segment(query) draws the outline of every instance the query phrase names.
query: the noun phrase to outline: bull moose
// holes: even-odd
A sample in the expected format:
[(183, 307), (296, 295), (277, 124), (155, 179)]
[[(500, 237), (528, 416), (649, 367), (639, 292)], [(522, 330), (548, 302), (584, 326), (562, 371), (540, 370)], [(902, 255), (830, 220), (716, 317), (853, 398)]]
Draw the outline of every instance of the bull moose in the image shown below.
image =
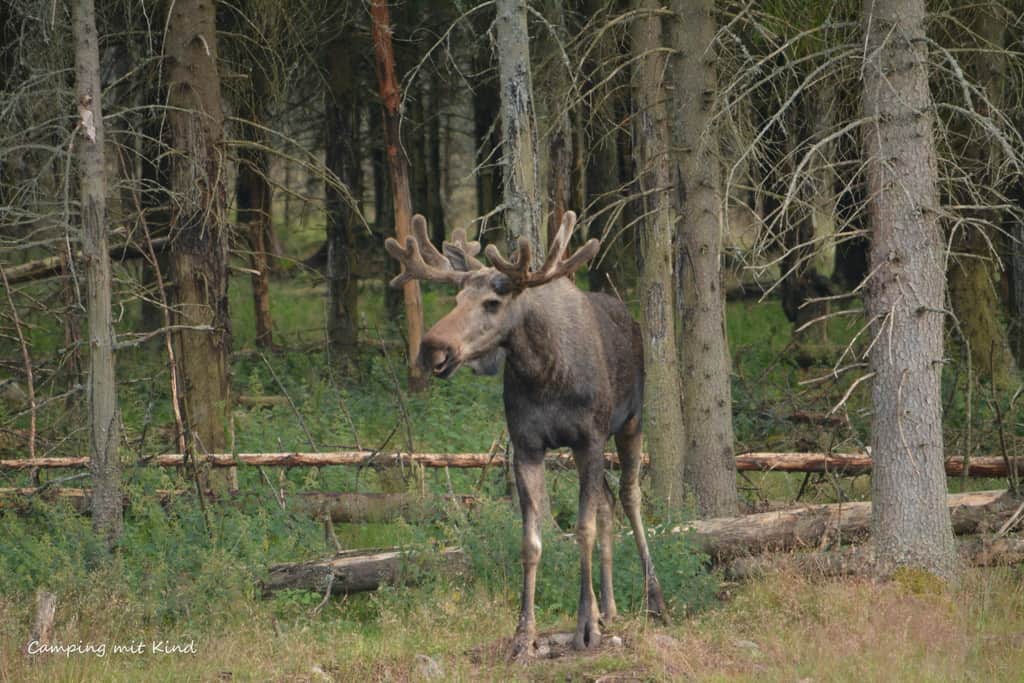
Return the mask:
[[(580, 479), (577, 537), (580, 548), (581, 585), (574, 648), (597, 648), (601, 639), (599, 619), (610, 620), (616, 613), (612, 581), (612, 494), (604, 479), (604, 445), (613, 434), (621, 466), (620, 499), (633, 531), (642, 564), (647, 610), (657, 616), (664, 615), (664, 601), (646, 541), (640, 506), (641, 418), (644, 375), (640, 328), (621, 301), (605, 294), (580, 291), (568, 277), (597, 254), (600, 242), (592, 238), (570, 257), (566, 256), (577, 215), (567, 211), (540, 270), (531, 269), (531, 244), (523, 237), (511, 262), (503, 258), (493, 244), (486, 247), (490, 268), (476, 259), (481, 244), (467, 241), (465, 232), (457, 229), (441, 253), (429, 242), (426, 219), (416, 214), (404, 247), (390, 237), (385, 244), (388, 253), (402, 263), (402, 271), (390, 284), (396, 288), (411, 280), (443, 282), (459, 285), (455, 308), (435, 324), (422, 339), (418, 360), (423, 369), (444, 380), (450, 377), (464, 364), (478, 374), (496, 374), (504, 360), (503, 397), (509, 434), (514, 450), (514, 470), (523, 523), (522, 540), (523, 583), (520, 615), (511, 653), (516, 658), (528, 658), (537, 652), (534, 598), (537, 568), (542, 549), (538, 503), (543, 493), (545, 450), (562, 447), (571, 447)], [(600, 604), (595, 598), (592, 580), (592, 550), (599, 538), (601, 571)]]

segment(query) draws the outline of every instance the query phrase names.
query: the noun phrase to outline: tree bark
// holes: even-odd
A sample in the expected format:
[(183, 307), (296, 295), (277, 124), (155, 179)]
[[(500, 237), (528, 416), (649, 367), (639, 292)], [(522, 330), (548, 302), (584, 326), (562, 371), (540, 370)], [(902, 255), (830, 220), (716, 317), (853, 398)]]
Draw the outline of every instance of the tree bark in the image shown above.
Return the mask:
[(92, 500), (92, 527), (104, 540), (109, 550), (115, 548), (120, 540), (123, 528), (123, 513), (121, 505), (121, 469), (118, 450), (120, 435), (117, 407), (115, 367), (115, 338), (111, 308), (111, 271), (109, 258), (104, 151), (104, 126), (102, 109), (98, 39), (93, 0), (77, 0), (73, 5), (75, 42), (75, 87), (79, 110), (79, 134), (76, 141), (79, 157), (82, 235), (81, 239), (87, 286), (89, 359), (88, 389), (90, 470), (94, 488)]
[(358, 279), (355, 271), (356, 255), (356, 232), (360, 223), (355, 203), (362, 190), (361, 154), (359, 140), (359, 100), (357, 71), (358, 61), (351, 40), (333, 42), (326, 51), (327, 91), (326, 95), (325, 134), (326, 166), (348, 192), (329, 183), (325, 184), (328, 303), (327, 321), (328, 343), (334, 359), (348, 363), (353, 360), (358, 338)]
[(531, 244), (533, 265), (537, 267), (543, 264), (547, 243), (542, 218), (542, 204), (539, 183), (536, 121), (534, 112), (526, 0), (496, 0), (496, 42), (499, 71), (502, 132), (502, 170), (506, 228), (513, 242), (521, 236), (527, 238)]
[[(214, 2), (207, 0), (179, 0), (170, 8), (165, 49), (168, 62), (168, 114), (173, 150), (170, 176), (173, 195), (171, 218), (171, 270), (173, 281), (175, 324), (186, 327), (207, 326), (214, 329), (210, 332), (178, 328), (174, 334), (187, 449), (196, 453), (227, 451), (227, 430), (231, 422), (230, 375), (229, 355), (231, 344), (230, 319), (228, 312), (228, 227), (225, 220), (225, 167), (223, 155), (223, 117), (220, 80), (217, 68), (217, 45)], [(213, 475), (200, 471), (200, 484), (219, 495), (236, 486), (233, 471)]]
[(863, 107), (870, 120), (864, 129), (871, 243), (870, 260), (872, 273), (865, 302), (874, 337), (869, 354), (873, 380), (872, 454), (874, 459), (872, 535), (879, 572), (886, 574), (901, 566), (917, 567), (947, 578), (957, 572), (957, 561), (945, 495), (940, 377), (943, 357), (944, 289), (944, 246), (938, 223), (937, 165), (932, 134), (933, 113), (929, 90), (924, 0), (864, 0), (863, 11), (866, 32)]
[(257, 347), (269, 348), (273, 346), (273, 326), (270, 305), (270, 271), (268, 251), (271, 243), (272, 189), (270, 182), (270, 162), (266, 137), (261, 127), (266, 125), (268, 116), (265, 101), (269, 96), (265, 76), (260, 65), (254, 65), (251, 77), (251, 89), (241, 107), (240, 115), (245, 121), (241, 123), (241, 135), (249, 144), (239, 149), (239, 161), (236, 182), (237, 223), (247, 225), (251, 267), (254, 272), (251, 277), (255, 327), (255, 342)]
[[(392, 45), (390, 20), (387, 0), (371, 0), (372, 29), (378, 81), (380, 89), (386, 154), (391, 182), (395, 215), (395, 233), (399, 243), (403, 244), (410, 233), (412, 213), (408, 161), (402, 149), (399, 132), (399, 116), (400, 92), (395, 70), (394, 50)], [(418, 392), (425, 389), (428, 379), (417, 362), (423, 330), (423, 312), (419, 284), (416, 280), (410, 280), (403, 285), (403, 289), (408, 330), (408, 384), (410, 392)]]
[(659, 6), (657, 0), (639, 0), (635, 7), (637, 14), (631, 29), (632, 47), (635, 63), (632, 78), (633, 99), (636, 110), (633, 116), (633, 151), (636, 165), (642, 217), (639, 229), (641, 314), (645, 377), (644, 390), (644, 431), (647, 448), (652, 457), (652, 492), (654, 499), (670, 510), (680, 509), (684, 504), (683, 412), (674, 321), (674, 291), (672, 241), (676, 220), (670, 197), (669, 136), (663, 79), (665, 60), (663, 49), (661, 18), (655, 12)]
[(678, 112), (673, 139), (673, 163), (678, 167), (678, 194), (682, 218), (677, 257), (681, 295), (677, 300), (681, 324), (680, 349), (683, 356), (682, 384), (688, 389), (683, 396), (683, 418), (687, 447), (686, 457), (688, 476), (696, 495), (698, 512), (702, 517), (734, 514), (738, 507), (734, 458), (729, 355), (725, 335), (725, 302), (720, 273), (722, 201), (720, 197), (717, 144), (709, 122), (716, 89), (715, 59), (712, 45), (716, 29), (712, 0), (688, 1), (674, 0), (670, 44), (674, 49), (670, 65), (673, 81), (673, 111)]

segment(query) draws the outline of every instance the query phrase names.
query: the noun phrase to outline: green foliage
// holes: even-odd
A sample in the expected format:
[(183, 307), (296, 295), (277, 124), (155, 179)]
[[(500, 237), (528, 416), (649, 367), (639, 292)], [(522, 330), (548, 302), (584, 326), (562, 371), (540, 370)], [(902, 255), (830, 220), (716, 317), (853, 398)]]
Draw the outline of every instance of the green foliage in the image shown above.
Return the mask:
[[(520, 554), (522, 525), (518, 515), (511, 512), (507, 504), (494, 501), (485, 501), (453, 529), (454, 539), (467, 553), (472, 568), (470, 578), (494, 592), (516, 600), (522, 581)], [(712, 604), (719, 582), (707, 571), (707, 558), (697, 551), (691, 539), (683, 534), (650, 534), (648, 541), (669, 610), (678, 613), (701, 610)], [(543, 550), (537, 578), (536, 604), (539, 617), (549, 619), (574, 614), (577, 606), (579, 583), (579, 547), (571, 536), (546, 528), (543, 534)], [(642, 572), (635, 543), (631, 535), (618, 532), (614, 545), (614, 570), (617, 604), (622, 611), (638, 612), (642, 609), (643, 593)], [(598, 574), (598, 554), (594, 552), (595, 581)]]

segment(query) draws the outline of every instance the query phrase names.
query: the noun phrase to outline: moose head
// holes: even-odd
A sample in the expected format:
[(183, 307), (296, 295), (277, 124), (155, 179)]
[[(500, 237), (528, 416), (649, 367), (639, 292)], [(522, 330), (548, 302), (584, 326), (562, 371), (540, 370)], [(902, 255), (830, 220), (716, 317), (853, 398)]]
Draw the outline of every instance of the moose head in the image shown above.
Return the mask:
[(396, 288), (410, 280), (445, 282), (460, 286), (455, 308), (435, 324), (423, 338), (418, 361), (423, 369), (442, 379), (450, 378), (463, 364), (478, 374), (497, 374), (504, 356), (503, 345), (509, 334), (520, 326), (523, 313), (520, 296), (526, 290), (573, 273), (597, 253), (600, 240), (592, 239), (567, 259), (568, 244), (576, 222), (575, 212), (567, 211), (540, 270), (530, 269), (532, 250), (527, 238), (519, 238), (517, 252), (511, 261), (504, 259), (493, 244), (487, 247), (486, 254), (493, 266), (487, 267), (476, 258), (480, 251), (480, 242), (467, 240), (464, 229), (455, 230), (451, 241), (444, 242), (440, 253), (430, 242), (425, 218), (417, 213), (412, 220), (412, 235), (408, 236), (404, 248), (391, 237), (384, 243), (388, 253), (402, 264), (402, 272), (390, 282)]

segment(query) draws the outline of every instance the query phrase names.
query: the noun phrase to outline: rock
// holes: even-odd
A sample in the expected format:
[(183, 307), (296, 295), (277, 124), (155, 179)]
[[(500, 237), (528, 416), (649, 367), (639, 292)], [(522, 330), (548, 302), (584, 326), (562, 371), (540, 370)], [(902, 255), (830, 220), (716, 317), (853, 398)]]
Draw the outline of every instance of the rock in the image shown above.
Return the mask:
[(536, 656), (542, 658), (548, 658), (551, 654), (551, 649), (549, 645), (545, 644), (539, 644), (536, 650)]
[(310, 680), (328, 683), (333, 683), (334, 679), (330, 675), (325, 672), (323, 668), (318, 665), (313, 665), (310, 670), (312, 675)]
[(755, 642), (748, 640), (735, 640), (733, 643), (735, 647), (749, 651), (752, 657), (760, 657), (762, 653), (758, 644)]
[(548, 641), (554, 645), (567, 646), (573, 642), (574, 637), (574, 633), (554, 633), (548, 636)]
[(607, 641), (610, 647), (619, 648), (623, 646), (623, 641), (621, 637), (617, 636), (611, 636)]
[(444, 678), (444, 671), (440, 664), (432, 658), (424, 654), (415, 654), (416, 666), (416, 670), (421, 677), (429, 680)]

